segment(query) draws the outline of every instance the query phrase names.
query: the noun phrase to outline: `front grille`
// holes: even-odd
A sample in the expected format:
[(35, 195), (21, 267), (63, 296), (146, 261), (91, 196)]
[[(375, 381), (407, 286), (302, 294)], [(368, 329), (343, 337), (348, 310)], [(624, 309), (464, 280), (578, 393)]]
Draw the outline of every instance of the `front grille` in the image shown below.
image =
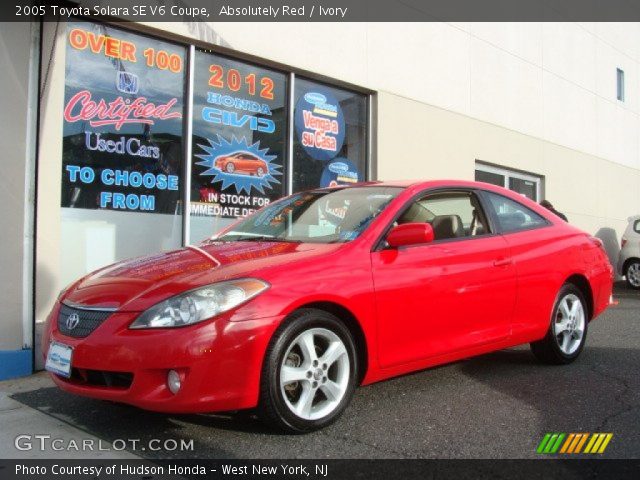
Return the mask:
[[(109, 310), (88, 310), (75, 308), (62, 304), (59, 314), (57, 323), (59, 332), (64, 335), (76, 338), (85, 338), (106, 320), (113, 312)], [(77, 322), (68, 323), (69, 317), (74, 314), (78, 315), (78, 321), (76, 326), (72, 325)]]

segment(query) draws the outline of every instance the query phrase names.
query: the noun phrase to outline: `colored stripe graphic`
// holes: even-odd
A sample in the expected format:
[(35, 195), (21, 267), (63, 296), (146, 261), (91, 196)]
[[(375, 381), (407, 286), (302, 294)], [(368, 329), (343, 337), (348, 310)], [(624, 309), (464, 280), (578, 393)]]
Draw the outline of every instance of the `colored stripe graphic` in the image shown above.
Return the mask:
[(576, 436), (576, 434), (572, 433), (567, 437), (567, 439), (563, 445), (559, 453), (566, 453), (569, 446), (574, 440), (574, 439)]
[(596, 453), (603, 454), (607, 446), (611, 440), (613, 436), (613, 434), (612, 433), (608, 433), (605, 438), (601, 445), (599, 451)]
[(538, 444), (537, 453), (539, 453), (540, 454), (544, 452), (545, 447), (551, 436), (550, 432), (549, 434), (548, 432), (543, 438), (539, 445)]
[[(571, 433), (567, 434), (563, 433), (546, 433), (539, 444), (536, 451), (540, 454), (553, 454), (557, 453), (564, 454), (578, 454), (582, 453), (589, 454), (603, 454), (613, 436), (613, 433)], [(586, 448), (582, 449), (586, 442)]]
[(562, 442), (566, 435), (564, 433), (560, 433), (557, 439), (550, 452), (551, 453), (556, 453), (560, 447)]
[(554, 432), (549, 440), (544, 450), (544, 454), (552, 453), (552, 449), (555, 443), (558, 436), (558, 434)]
[(591, 450), (593, 446), (597, 440), (599, 436), (599, 434), (593, 433), (584, 451), (584, 453), (591, 453)]
[(574, 454), (575, 453), (580, 453), (583, 446), (587, 440), (588, 436), (590, 436), (586, 433), (583, 433), (581, 439), (576, 447)]

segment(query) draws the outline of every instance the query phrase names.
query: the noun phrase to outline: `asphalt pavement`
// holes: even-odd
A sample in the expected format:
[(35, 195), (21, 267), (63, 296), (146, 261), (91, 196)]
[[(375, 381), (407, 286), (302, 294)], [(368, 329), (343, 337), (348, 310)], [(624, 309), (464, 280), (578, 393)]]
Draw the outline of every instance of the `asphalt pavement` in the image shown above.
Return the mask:
[[(48, 419), (73, 429), (78, 439), (97, 438), (114, 444), (124, 439), (140, 439), (140, 445), (148, 445), (151, 439), (194, 442), (191, 451), (135, 449), (131, 453), (148, 458), (521, 458), (540, 458), (535, 449), (546, 432), (610, 432), (614, 435), (603, 456), (607, 458), (640, 458), (640, 294), (617, 284), (615, 297), (619, 302), (590, 325), (586, 348), (579, 359), (571, 365), (559, 367), (538, 364), (526, 346), (501, 351), (405, 376), (358, 389), (352, 403), (341, 419), (327, 429), (307, 435), (284, 435), (271, 431), (249, 414), (221, 415), (168, 415), (143, 411), (132, 407), (78, 397), (57, 390), (44, 373), (14, 382), (0, 382), (0, 391), (8, 392), (12, 401), (26, 409), (36, 409), (32, 418)], [(43, 433), (33, 420), (24, 424), (24, 434)], [(5, 429), (0, 435), (5, 445), (14, 442)], [(0, 432), (4, 420), (0, 415)]]

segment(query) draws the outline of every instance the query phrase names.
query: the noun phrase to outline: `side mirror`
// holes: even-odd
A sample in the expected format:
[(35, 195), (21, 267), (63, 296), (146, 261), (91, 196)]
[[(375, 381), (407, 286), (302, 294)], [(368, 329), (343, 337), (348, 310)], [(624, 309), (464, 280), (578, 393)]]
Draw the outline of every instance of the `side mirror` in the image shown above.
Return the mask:
[(430, 224), (424, 223), (407, 223), (396, 226), (392, 229), (387, 236), (386, 241), (390, 247), (396, 248), (404, 246), (429, 243), (434, 240), (434, 233)]

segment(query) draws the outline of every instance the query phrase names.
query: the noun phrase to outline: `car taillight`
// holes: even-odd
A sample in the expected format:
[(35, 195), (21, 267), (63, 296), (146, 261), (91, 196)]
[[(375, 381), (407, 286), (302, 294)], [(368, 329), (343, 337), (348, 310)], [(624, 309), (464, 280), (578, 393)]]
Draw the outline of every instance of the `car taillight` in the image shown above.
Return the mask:
[(621, 248), (624, 248), (625, 244), (626, 246), (627, 241), (624, 237), (621, 241)]

